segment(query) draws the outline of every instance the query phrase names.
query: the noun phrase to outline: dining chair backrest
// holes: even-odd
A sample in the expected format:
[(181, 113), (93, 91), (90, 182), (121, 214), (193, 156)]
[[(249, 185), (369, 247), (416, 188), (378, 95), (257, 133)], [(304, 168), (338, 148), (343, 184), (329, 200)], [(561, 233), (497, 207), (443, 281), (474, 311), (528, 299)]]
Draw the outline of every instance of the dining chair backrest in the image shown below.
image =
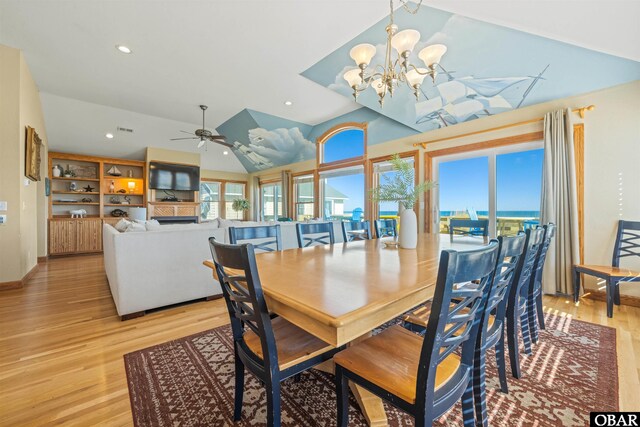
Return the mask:
[[(483, 327), (480, 331), (486, 331), (485, 336), (491, 336), (496, 333), (498, 328), (502, 328), (506, 314), (509, 292), (517, 275), (517, 268), (520, 260), (524, 253), (526, 241), (526, 234), (519, 234), (519, 235), (507, 237), (503, 236), (498, 236), (498, 252), (494, 277), (494, 281), (488, 296), (485, 309), (485, 315)], [(493, 311), (495, 317), (492, 325), (488, 328), (488, 322), (489, 316)], [(484, 341), (482, 345), (484, 348)]]
[(535, 263), (539, 252), (544, 242), (544, 228), (540, 227), (534, 229), (529, 229), (525, 231), (526, 240), (525, 243), (525, 249), (516, 269), (516, 277), (510, 291), (509, 304), (514, 304), (514, 307), (520, 304), (519, 297), (526, 297), (529, 291), (529, 284), (535, 272)]
[[(342, 229), (344, 242), (348, 242), (356, 240), (367, 240), (371, 239), (370, 222), (368, 221), (344, 221), (341, 223)], [(358, 233), (352, 233), (354, 232), (360, 232)]]
[[(498, 250), (498, 243), (493, 240), (490, 244), (477, 249), (465, 251), (443, 250), (440, 257), (439, 267), (432, 307), (421, 351), (416, 387), (416, 405), (430, 405), (435, 399), (435, 376), (438, 365), (451, 354), (459, 350), (461, 363), (451, 377), (460, 380), (461, 375), (469, 375), (469, 369), (473, 364), (476, 337), (480, 325), (482, 305), (484, 300), (484, 293), (489, 291), (493, 278)], [(447, 395), (446, 387), (448, 383), (444, 383), (438, 392)], [(453, 298), (456, 304), (451, 304)], [(455, 400), (449, 403), (454, 405)]]
[[(281, 229), (279, 224), (271, 226), (239, 227), (229, 227), (229, 236), (231, 244), (238, 244), (253, 240), (258, 240), (258, 242), (253, 242), (255, 252), (269, 252), (282, 250), (282, 246)], [(264, 240), (266, 239), (273, 239), (271, 240)]]
[(335, 242), (333, 227), (332, 222), (327, 222), (323, 223), (297, 223), (296, 228), (298, 244), (299, 248), (319, 245), (334, 244)]
[(543, 226), (542, 228), (544, 231), (543, 241), (537, 256), (534, 267), (534, 272), (531, 278), (531, 286), (530, 292), (533, 292), (534, 288), (541, 286), (543, 270), (548, 250), (550, 246), (552, 238), (555, 236), (555, 232), (556, 226), (552, 223)]
[(630, 221), (620, 220), (618, 223), (618, 228), (616, 236), (616, 241), (614, 247), (612, 263), (612, 267), (620, 267), (620, 258), (631, 256), (640, 256), (640, 221)]
[(375, 228), (376, 238), (387, 237), (397, 237), (397, 223), (396, 219), (381, 219), (379, 220), (375, 220), (374, 224)]
[[(277, 350), (270, 317), (258, 273), (253, 244), (249, 243), (234, 245), (215, 242), (215, 238), (211, 237), (209, 242), (216, 273), (222, 289), (230, 319), (233, 337), (239, 356), (245, 364), (261, 367), (265, 371), (275, 372), (278, 368)], [(259, 357), (251, 351), (244, 340), (245, 328), (251, 329), (260, 338), (263, 357)]]

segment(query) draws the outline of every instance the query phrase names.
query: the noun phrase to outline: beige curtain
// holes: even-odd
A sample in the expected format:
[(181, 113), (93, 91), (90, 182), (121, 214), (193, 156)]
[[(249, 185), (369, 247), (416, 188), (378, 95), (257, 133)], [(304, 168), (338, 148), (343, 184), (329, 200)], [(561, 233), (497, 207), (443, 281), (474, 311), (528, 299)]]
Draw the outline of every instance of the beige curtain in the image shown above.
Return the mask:
[(580, 262), (578, 224), (577, 194), (574, 147), (573, 142), (573, 127), (571, 121), (571, 109), (554, 111), (546, 114), (544, 120), (544, 156), (541, 211), (541, 223), (545, 224), (551, 222), (557, 225), (556, 235), (549, 248), (543, 278), (543, 289), (545, 293), (554, 294), (558, 293), (565, 294), (572, 294), (572, 265)]
[(282, 208), (281, 217), (289, 217), (288, 211), (289, 201), (290, 194), (289, 196), (289, 191), (291, 175), (290, 171), (281, 171), (282, 201)]
[(254, 221), (260, 221), (261, 219), (260, 188), (260, 181), (259, 177), (254, 177), (250, 184), (252, 187), (252, 199), (253, 197), (252, 206), (252, 215)]

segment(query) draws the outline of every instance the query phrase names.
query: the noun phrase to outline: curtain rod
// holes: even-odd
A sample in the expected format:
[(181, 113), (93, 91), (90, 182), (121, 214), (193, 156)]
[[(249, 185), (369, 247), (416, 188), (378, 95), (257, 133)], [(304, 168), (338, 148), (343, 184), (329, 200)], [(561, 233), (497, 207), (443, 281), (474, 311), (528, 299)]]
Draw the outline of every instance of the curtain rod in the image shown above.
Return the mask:
[[(432, 143), (445, 141), (479, 134), (500, 130), (517, 126), (539, 122), (544, 120), (544, 116), (539, 118), (533, 119), (519, 122), (500, 126), (482, 130), (476, 131), (471, 132), (464, 134), (441, 138), (425, 142), (415, 143), (412, 145), (415, 147), (421, 146), (424, 149), (426, 149), (427, 145)], [(595, 109), (595, 105), (589, 105), (581, 108), (573, 109), (571, 112), (578, 113), (581, 118), (585, 118), (585, 111), (592, 111)]]

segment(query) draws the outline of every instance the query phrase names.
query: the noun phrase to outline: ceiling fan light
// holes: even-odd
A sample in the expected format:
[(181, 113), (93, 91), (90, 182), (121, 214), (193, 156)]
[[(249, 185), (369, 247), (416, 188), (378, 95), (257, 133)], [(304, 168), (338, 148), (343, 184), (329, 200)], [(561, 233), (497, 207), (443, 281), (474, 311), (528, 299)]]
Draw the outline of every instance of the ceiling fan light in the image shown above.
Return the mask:
[(350, 87), (358, 86), (361, 83), (362, 79), (360, 75), (361, 71), (360, 69), (351, 69), (344, 73), (343, 78), (346, 80)]
[(420, 38), (420, 33), (416, 30), (411, 29), (407, 29), (399, 32), (392, 37), (391, 43), (392, 47), (401, 55), (405, 52), (411, 52)]
[(362, 63), (366, 66), (368, 65), (373, 57), (376, 53), (376, 49), (373, 45), (364, 43), (366, 44), (360, 44), (354, 47), (350, 51), (350, 56), (355, 62), (357, 66), (361, 67)]
[(421, 85), (428, 72), (428, 70), (424, 68), (418, 68), (418, 71), (412, 69), (406, 73), (406, 77), (407, 81), (412, 88), (416, 88), (416, 85)]
[(201, 139), (198, 144), (197, 147), (197, 148), (201, 148), (203, 145), (204, 147), (205, 141), (204, 139)]
[(439, 63), (442, 57), (447, 51), (447, 47), (442, 44), (436, 44), (425, 47), (421, 50), (418, 55), (420, 59), (424, 62), (427, 67), (431, 67), (435, 64)]

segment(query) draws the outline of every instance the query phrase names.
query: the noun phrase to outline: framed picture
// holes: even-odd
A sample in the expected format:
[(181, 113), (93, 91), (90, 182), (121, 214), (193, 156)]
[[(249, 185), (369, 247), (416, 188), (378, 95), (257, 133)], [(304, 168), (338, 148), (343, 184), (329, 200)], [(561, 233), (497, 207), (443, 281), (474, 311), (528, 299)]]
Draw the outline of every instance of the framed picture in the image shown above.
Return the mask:
[(25, 176), (34, 181), (40, 181), (41, 146), (43, 143), (33, 127), (26, 126), (26, 143), (25, 166)]

